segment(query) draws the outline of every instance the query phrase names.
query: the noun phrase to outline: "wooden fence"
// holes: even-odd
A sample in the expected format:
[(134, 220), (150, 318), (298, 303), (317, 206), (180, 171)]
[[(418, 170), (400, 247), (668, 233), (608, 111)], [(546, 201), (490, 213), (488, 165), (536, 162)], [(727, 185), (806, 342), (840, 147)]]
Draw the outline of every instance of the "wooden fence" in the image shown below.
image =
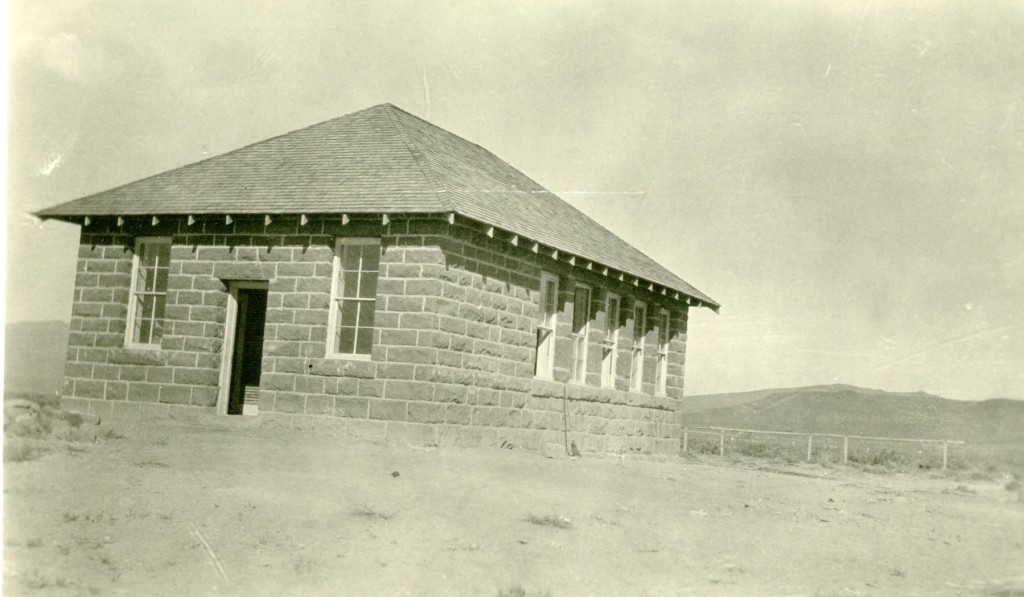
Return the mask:
[(689, 446), (689, 434), (717, 435), (719, 439), (719, 447), (718, 454), (723, 457), (725, 453), (725, 441), (727, 433), (778, 436), (798, 436), (807, 438), (807, 461), (812, 461), (814, 437), (825, 438), (835, 438), (843, 440), (843, 450), (842, 463), (847, 464), (849, 457), (849, 439), (905, 443), (931, 444), (942, 445), (942, 470), (946, 470), (948, 465), (950, 445), (964, 445), (965, 441), (957, 440), (945, 440), (901, 438), (833, 434), (773, 431), (717, 427), (683, 427), (682, 432), (682, 452), (687, 453)]

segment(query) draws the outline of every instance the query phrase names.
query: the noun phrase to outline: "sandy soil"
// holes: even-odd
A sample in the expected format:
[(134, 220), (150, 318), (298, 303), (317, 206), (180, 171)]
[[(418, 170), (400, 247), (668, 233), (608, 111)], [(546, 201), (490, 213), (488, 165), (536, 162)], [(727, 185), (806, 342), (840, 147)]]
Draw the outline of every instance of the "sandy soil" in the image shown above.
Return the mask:
[(38, 460), (4, 465), (4, 594), (291, 594), (496, 595), (521, 586), (530, 595), (711, 595), (1024, 594), (1024, 504), (1000, 482), (967, 482), (924, 475), (880, 475), (855, 470), (682, 459), (659, 462), (595, 458), (548, 460), (534, 452), (411, 448), (291, 431), (241, 427), (198, 428), (169, 423), (128, 430), (126, 437), (48, 454)]

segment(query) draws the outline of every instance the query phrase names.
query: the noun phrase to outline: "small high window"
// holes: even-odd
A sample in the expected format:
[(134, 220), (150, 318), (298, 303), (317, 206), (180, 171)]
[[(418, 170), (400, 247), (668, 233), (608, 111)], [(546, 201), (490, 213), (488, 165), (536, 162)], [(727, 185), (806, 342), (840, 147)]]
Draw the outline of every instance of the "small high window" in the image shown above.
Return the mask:
[(372, 351), (375, 312), (380, 256), (380, 238), (338, 238), (335, 249), (331, 295), (331, 309), (329, 317), (328, 356), (346, 356), (368, 359)]
[(658, 328), (658, 336), (659, 340), (657, 362), (656, 385), (656, 394), (662, 396), (666, 395), (667, 387), (667, 373), (668, 349), (670, 338), (670, 315), (667, 310), (661, 309), (659, 313)]
[(608, 292), (606, 302), (606, 331), (604, 341), (602, 345), (602, 361), (601, 382), (603, 387), (614, 388), (617, 365), (617, 348), (619, 336), (619, 325), (621, 298), (616, 294)]
[(585, 383), (587, 371), (591, 290), (588, 286), (576, 283), (574, 293), (572, 335), (573, 353), (571, 380), (577, 383)]
[(637, 392), (642, 391), (644, 358), (644, 346), (646, 323), (646, 304), (640, 301), (636, 301), (634, 308), (633, 329), (633, 340), (630, 385), (631, 390)]
[(131, 283), (125, 343), (128, 347), (159, 348), (164, 326), (164, 315), (166, 303), (171, 239), (166, 237), (141, 237), (136, 239)]
[(550, 380), (553, 376), (554, 353), (555, 347), (555, 332), (557, 321), (558, 276), (543, 271), (541, 277), (540, 300), (540, 309), (537, 326), (536, 366), (535, 376)]

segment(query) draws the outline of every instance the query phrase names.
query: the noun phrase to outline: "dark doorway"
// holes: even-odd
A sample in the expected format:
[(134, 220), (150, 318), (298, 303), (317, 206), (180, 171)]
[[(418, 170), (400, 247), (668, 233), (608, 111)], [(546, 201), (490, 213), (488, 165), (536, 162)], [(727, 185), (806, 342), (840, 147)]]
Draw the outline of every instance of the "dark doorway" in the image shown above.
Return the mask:
[(231, 415), (246, 414), (255, 414), (259, 400), (259, 390), (262, 362), (262, 352), (267, 304), (267, 289), (239, 288), (237, 292), (237, 315), (234, 333), (234, 348), (232, 361), (231, 378), (227, 414)]

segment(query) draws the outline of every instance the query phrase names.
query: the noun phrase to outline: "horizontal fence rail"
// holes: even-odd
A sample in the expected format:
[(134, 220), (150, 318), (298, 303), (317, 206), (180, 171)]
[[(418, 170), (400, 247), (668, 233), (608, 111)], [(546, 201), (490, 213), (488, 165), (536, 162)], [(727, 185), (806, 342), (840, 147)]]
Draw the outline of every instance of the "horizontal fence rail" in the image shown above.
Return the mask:
[(936, 444), (942, 446), (942, 470), (947, 470), (949, 459), (949, 446), (956, 446), (965, 445), (966, 441), (958, 440), (944, 440), (912, 438), (883, 437), (821, 433), (792, 432), (788, 431), (775, 431), (718, 427), (682, 427), (682, 449), (683, 453), (689, 452), (690, 434), (698, 435), (717, 436), (719, 441), (718, 456), (725, 456), (726, 434), (732, 434), (734, 439), (737, 434), (750, 434), (756, 436), (781, 436), (806, 437), (806, 458), (808, 462), (812, 460), (814, 445), (814, 437), (843, 439), (842, 458), (843, 464), (847, 464), (849, 459), (849, 443), (851, 439), (855, 440), (904, 443), (914, 443), (922, 445)]

